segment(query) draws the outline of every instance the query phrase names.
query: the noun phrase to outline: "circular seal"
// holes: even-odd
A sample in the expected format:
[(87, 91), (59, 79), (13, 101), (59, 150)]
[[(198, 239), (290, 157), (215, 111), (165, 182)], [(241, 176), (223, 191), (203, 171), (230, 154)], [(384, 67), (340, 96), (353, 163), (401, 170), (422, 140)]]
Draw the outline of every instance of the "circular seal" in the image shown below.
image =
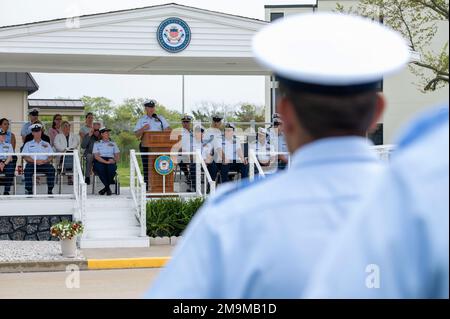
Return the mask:
[(157, 158), (156, 159), (154, 165), (155, 171), (160, 175), (165, 176), (171, 174), (174, 170), (174, 165), (173, 160), (169, 157), (171, 156), (161, 156)]
[(165, 20), (159, 25), (157, 32), (157, 38), (160, 45), (163, 49), (169, 52), (173, 53), (177, 53), (182, 51), (187, 48), (190, 42), (191, 38), (191, 31), (189, 25), (183, 20), (179, 18), (173, 17)]

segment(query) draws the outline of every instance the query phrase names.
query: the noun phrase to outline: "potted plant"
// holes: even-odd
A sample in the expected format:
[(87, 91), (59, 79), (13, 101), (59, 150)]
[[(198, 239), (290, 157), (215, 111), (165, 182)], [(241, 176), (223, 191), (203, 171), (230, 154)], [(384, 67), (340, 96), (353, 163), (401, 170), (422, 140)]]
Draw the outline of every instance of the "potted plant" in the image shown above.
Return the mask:
[(77, 253), (76, 240), (77, 236), (83, 233), (83, 226), (81, 222), (77, 221), (71, 222), (73, 221), (63, 221), (53, 225), (50, 230), (52, 236), (60, 239), (61, 243), (61, 247), (62, 255), (69, 258), (75, 258)]

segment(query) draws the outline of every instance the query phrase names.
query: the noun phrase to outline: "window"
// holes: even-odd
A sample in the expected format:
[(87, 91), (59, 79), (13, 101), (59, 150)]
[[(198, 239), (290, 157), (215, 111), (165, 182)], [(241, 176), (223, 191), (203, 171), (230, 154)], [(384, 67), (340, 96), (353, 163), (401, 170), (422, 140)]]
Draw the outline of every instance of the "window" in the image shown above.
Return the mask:
[(270, 20), (271, 22), (284, 17), (284, 13), (282, 12), (272, 12), (270, 15)]

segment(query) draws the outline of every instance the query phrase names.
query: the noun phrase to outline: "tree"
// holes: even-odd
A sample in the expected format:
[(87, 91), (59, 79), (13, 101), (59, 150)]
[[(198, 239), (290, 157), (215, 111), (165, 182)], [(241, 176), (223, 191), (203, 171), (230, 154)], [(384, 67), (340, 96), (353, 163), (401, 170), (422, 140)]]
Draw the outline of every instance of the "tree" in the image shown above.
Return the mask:
[(110, 122), (113, 115), (114, 109), (112, 102), (113, 101), (109, 99), (104, 97), (95, 97), (83, 96), (81, 99), (85, 106), (85, 113), (92, 112), (97, 120), (100, 120), (103, 124), (107, 126)]
[[(440, 50), (437, 52), (430, 47), (437, 40), (436, 36), (440, 26), (448, 29), (449, 11), (449, 0), (361, 0), (356, 8), (349, 7), (348, 13), (354, 13), (373, 18), (381, 21), (385, 24), (400, 32), (409, 43), (411, 50), (419, 54), (420, 58), (410, 63), (410, 69), (420, 80), (419, 84), (423, 92), (434, 91), (447, 85), (449, 81), (449, 53), (448, 40), (444, 43), (439, 44)], [(338, 3), (337, 10), (341, 12), (344, 11), (344, 7)]]
[(236, 119), (237, 122), (249, 122), (253, 120), (257, 122), (263, 122), (265, 121), (264, 112), (264, 107), (253, 105), (248, 103), (244, 103), (235, 111), (234, 115)]

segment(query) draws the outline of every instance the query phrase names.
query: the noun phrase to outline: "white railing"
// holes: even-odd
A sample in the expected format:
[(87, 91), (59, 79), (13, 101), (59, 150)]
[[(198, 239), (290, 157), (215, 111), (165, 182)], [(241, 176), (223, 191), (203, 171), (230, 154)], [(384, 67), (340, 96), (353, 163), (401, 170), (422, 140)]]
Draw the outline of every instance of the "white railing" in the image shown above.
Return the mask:
[(139, 223), (141, 228), (140, 233), (141, 236), (146, 236), (146, 190), (147, 188), (142, 175), (140, 169), (136, 156), (135, 150), (130, 150), (130, 189), (136, 212), (135, 215)]
[[(162, 197), (183, 196), (185, 197), (197, 195), (198, 196), (207, 196), (207, 187), (209, 184), (210, 192), (211, 194), (215, 192), (216, 186), (209, 173), (207, 166), (200, 153), (200, 151), (196, 152), (150, 152), (142, 153), (134, 152), (135, 159), (137, 155), (142, 156), (168, 156), (176, 158), (180, 156), (194, 156), (194, 162), (196, 165), (196, 172), (195, 176), (196, 180), (196, 186), (195, 193), (191, 192), (166, 192), (166, 176), (162, 176), (163, 178), (163, 193), (149, 192), (145, 194), (155, 197)], [(201, 183), (202, 179), (201, 178), (202, 169), (203, 169), (204, 179), (204, 190), (202, 193)]]
[[(215, 187), (216, 189), (215, 181), (213, 181), (208, 170), (206, 163), (203, 158), (200, 152), (200, 150), (197, 150), (197, 152), (196, 156), (197, 160), (196, 162), (197, 164), (199, 160), (204, 173), (204, 184), (203, 182), (204, 188), (204, 196), (207, 196), (207, 192), (208, 192), (207, 188), (208, 184), (210, 188), (210, 193), (213, 194), (215, 193)], [(200, 182), (201, 174), (200, 165), (196, 165), (196, 180)], [(198, 182), (196, 184), (197, 188), (199, 187)]]
[[(78, 218), (83, 224), (86, 220), (85, 215), (86, 208), (87, 194), (87, 185), (85, 182), (82, 168), (80, 158), (78, 151), (73, 152), (74, 159), (73, 172), (73, 178), (74, 192), (76, 201), (76, 205), (78, 214)], [(62, 166), (64, 170), (64, 163)]]
[[(14, 189), (14, 195), (2, 195), (2, 198), (44, 198), (48, 197), (57, 198), (75, 198), (76, 204), (76, 214), (79, 216), (73, 216), (82, 220), (85, 220), (84, 215), (87, 196), (87, 192), (86, 185), (81, 167), (78, 151), (73, 152), (61, 153), (0, 153), (1, 157), (17, 156), (17, 162), (14, 164), (21, 166), (21, 163), (24, 157), (29, 157), (33, 159), (33, 162), (27, 162), (22, 175), (16, 175), (16, 167), (14, 167), (13, 181), (12, 182)], [(59, 191), (52, 194), (37, 194), (37, 177), (46, 175), (46, 172), (37, 172), (38, 165), (36, 161), (39, 156), (45, 156), (58, 159), (63, 156), (62, 164), (55, 163), (54, 159), (48, 163), (55, 169), (54, 182), (54, 187), (58, 184)], [(17, 194), (17, 178), (25, 177), (25, 171), (30, 164), (33, 168), (32, 189), (32, 194)], [(73, 182), (73, 192), (65, 193), (61, 193), (62, 189), (63, 176), (68, 176), (72, 174)], [(73, 169), (72, 173), (65, 172), (65, 167), (64, 162), (67, 157), (73, 157)], [(1, 178), (5, 178), (7, 177), (4, 171)], [(26, 186), (24, 181), (24, 191)]]
[(250, 149), (249, 152), (249, 177), (250, 181), (253, 181), (255, 177), (255, 167), (257, 168), (258, 174), (260, 177), (265, 178), (265, 174), (257, 158), (256, 151), (252, 149)]

